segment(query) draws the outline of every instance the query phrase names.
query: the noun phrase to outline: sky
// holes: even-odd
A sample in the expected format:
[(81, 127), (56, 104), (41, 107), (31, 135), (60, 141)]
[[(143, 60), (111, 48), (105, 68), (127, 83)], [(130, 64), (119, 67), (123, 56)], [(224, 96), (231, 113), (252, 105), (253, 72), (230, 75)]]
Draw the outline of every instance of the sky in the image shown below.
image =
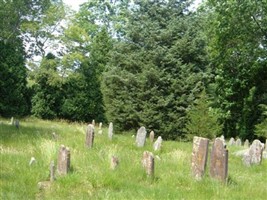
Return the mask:
[[(79, 5), (83, 3), (89, 1), (87, 0), (63, 0), (65, 4), (69, 5), (70, 6), (75, 10), (78, 11), (79, 7)], [(203, 0), (195, 0), (195, 4), (197, 5)]]

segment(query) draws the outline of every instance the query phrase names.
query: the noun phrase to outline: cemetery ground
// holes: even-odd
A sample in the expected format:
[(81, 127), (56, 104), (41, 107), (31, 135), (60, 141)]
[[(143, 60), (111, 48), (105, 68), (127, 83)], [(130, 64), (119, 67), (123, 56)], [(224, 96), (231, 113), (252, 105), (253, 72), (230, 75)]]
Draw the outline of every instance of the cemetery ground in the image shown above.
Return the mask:
[[(228, 146), (229, 153), (228, 180), (225, 184), (213, 179), (209, 175), (209, 159), (207, 163), (207, 169), (203, 179), (198, 181), (192, 177), (191, 168), (192, 142), (164, 141), (160, 151), (154, 151), (151, 143), (148, 138), (144, 147), (136, 147), (135, 138), (131, 136), (137, 132), (122, 133), (118, 134), (115, 129), (112, 141), (108, 137), (108, 125), (104, 123), (102, 134), (98, 134), (96, 123), (94, 142), (93, 148), (86, 148), (85, 141), (86, 124), (72, 123), (61, 121), (47, 121), (31, 118), (20, 120), (20, 128), (10, 125), (8, 119), (0, 119), (0, 199), (74, 199), (182, 199), (267, 199), (267, 160), (263, 159), (262, 164), (248, 167), (243, 164), (241, 157), (234, 155), (234, 153), (245, 148), (241, 146)], [(56, 176), (56, 180), (42, 189), (38, 188), (38, 183), (44, 181), (49, 182), (49, 166), (52, 159), (57, 164), (58, 153), (61, 143), (70, 148), (70, 172), (64, 176)], [(154, 154), (155, 164), (155, 173), (154, 178), (147, 176), (142, 166), (141, 160), (144, 151), (149, 151)], [(111, 169), (110, 162), (112, 156), (118, 157), (119, 163), (116, 169)], [(36, 160), (29, 164), (32, 157)]]

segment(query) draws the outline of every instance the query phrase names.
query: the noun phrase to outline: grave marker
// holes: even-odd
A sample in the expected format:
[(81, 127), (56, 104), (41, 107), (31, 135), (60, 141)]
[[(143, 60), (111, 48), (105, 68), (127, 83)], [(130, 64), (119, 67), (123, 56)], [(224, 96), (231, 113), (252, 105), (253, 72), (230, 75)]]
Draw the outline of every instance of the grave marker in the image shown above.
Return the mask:
[(156, 151), (160, 150), (162, 145), (162, 141), (163, 141), (161, 136), (159, 136), (155, 142), (153, 146), (154, 150)]
[(222, 140), (220, 138), (216, 138), (213, 144), (211, 152), (210, 165), (210, 176), (217, 179), (222, 180), (220, 181), (225, 182), (227, 178), (228, 174), (228, 151), (225, 147)]
[(66, 175), (70, 170), (70, 150), (69, 148), (64, 146), (65, 145), (61, 145), (60, 148), (58, 155), (58, 157), (57, 170), (59, 175)]
[(150, 142), (153, 143), (154, 142), (154, 138), (155, 136), (154, 131), (151, 131), (149, 135)]
[(142, 165), (145, 169), (147, 175), (151, 177), (155, 176), (154, 175), (154, 157), (152, 153), (147, 151), (146, 150), (143, 154), (142, 163)]
[(144, 126), (143, 125), (140, 129), (139, 127), (136, 137), (136, 143), (137, 147), (143, 147), (145, 144), (146, 138), (146, 134), (147, 134), (146, 130)]
[(243, 159), (243, 163), (248, 166), (255, 164), (260, 164), (262, 160), (262, 157), (264, 146), (259, 140), (254, 140), (250, 147), (248, 152), (244, 154)]
[(91, 124), (90, 123), (87, 127), (86, 134), (86, 143), (85, 141), (86, 147), (91, 148), (93, 147), (94, 137), (94, 126)]
[(200, 180), (203, 176), (205, 172), (208, 155), (208, 150), (209, 140), (205, 138), (195, 136), (193, 139), (193, 147), (192, 156), (191, 167), (193, 176), (198, 180)]
[(111, 141), (113, 137), (113, 124), (111, 121), (109, 124), (108, 132), (108, 136)]

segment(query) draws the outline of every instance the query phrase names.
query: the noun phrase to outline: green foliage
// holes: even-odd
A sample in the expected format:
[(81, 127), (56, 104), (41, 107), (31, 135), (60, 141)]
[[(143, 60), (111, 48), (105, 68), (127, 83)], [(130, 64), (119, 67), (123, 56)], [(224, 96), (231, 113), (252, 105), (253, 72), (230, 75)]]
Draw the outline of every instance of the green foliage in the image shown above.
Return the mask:
[(196, 104), (189, 108), (187, 113), (188, 121), (185, 128), (187, 133), (186, 136), (189, 141), (192, 141), (193, 137), (196, 136), (212, 139), (221, 134), (222, 128), (219, 124), (218, 121), (219, 116), (218, 115), (215, 111), (215, 110), (210, 107), (209, 99), (205, 91), (206, 90), (204, 90), (196, 101)]
[(149, 130), (153, 129), (156, 133), (166, 138), (175, 138), (180, 137), (184, 134), (183, 130), (186, 119), (186, 110), (189, 105), (193, 103), (195, 96), (203, 86), (203, 71), (205, 67), (205, 44), (203, 36), (200, 34), (201, 26), (201, 21), (196, 14), (186, 14), (187, 2), (182, 2), (178, 3), (173, 1), (165, 2), (138, 1), (129, 8), (129, 13), (125, 27), (125, 38), (117, 41), (114, 45), (113, 49), (110, 53), (111, 59), (108, 67), (103, 76), (103, 81), (102, 88), (104, 96), (108, 119), (113, 122), (117, 128), (124, 130), (135, 129), (144, 124)]
[(222, 120), (224, 125), (223, 129), (224, 133), (227, 137), (239, 137), (243, 139), (253, 139), (255, 126), (258, 122), (261, 115), (258, 104), (266, 103), (266, 82), (267, 78), (266, 61), (266, 33), (265, 29), (267, 22), (266, 14), (267, 10), (266, 2), (262, 2), (247, 0), (241, 2), (237, 1), (217, 1), (209, 0), (210, 11), (210, 33), (209, 35), (210, 53), (212, 60), (211, 66), (216, 69), (216, 76), (215, 80), (217, 85), (216, 91), (217, 95), (217, 104), (223, 114)]
[(265, 105), (260, 105), (261, 109), (262, 111), (263, 109), (263, 117), (264, 117), (262, 121), (260, 122), (262, 123), (260, 123), (255, 126), (256, 128), (255, 132), (258, 137), (263, 137), (267, 138), (267, 106)]
[(0, 97), (1, 95), (0, 102), (0, 115), (5, 117), (16, 116), (20, 116), (24, 115), (29, 114), (30, 107), (29, 102), (30, 95), (28, 95), (29, 91), (26, 86), (27, 82), (26, 81), (26, 68), (24, 64), (25, 58), (21, 40), (17, 39), (16, 42), (8, 43), (0, 41)]

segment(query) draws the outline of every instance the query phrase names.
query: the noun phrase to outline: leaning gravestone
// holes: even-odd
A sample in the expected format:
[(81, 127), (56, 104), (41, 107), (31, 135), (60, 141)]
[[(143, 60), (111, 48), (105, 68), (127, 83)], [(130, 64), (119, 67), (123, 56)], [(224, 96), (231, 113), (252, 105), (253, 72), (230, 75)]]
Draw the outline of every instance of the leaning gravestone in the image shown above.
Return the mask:
[(109, 124), (108, 132), (108, 136), (111, 141), (113, 137), (113, 124), (111, 121)]
[(61, 145), (58, 155), (58, 157), (57, 170), (59, 175), (66, 175), (70, 170), (70, 152), (69, 148), (64, 146), (65, 145)]
[(146, 130), (144, 126), (143, 125), (140, 129), (139, 127), (136, 137), (136, 143), (137, 147), (143, 147), (145, 144), (146, 138), (146, 134), (147, 134)]
[(94, 137), (94, 126), (91, 124), (90, 123), (87, 127), (86, 134), (86, 143), (85, 141), (86, 147), (91, 148), (93, 147)]
[(226, 181), (228, 174), (228, 151), (225, 147), (222, 140), (220, 138), (216, 138), (213, 144), (211, 152), (210, 165), (210, 176), (214, 178), (218, 179), (224, 182)]
[(237, 147), (238, 146), (241, 146), (242, 144), (241, 139), (238, 138), (235, 143)]
[(152, 153), (147, 151), (146, 150), (143, 154), (142, 163), (142, 165), (145, 169), (147, 175), (151, 177), (155, 176), (154, 175), (154, 157)]
[(244, 147), (247, 148), (249, 148), (249, 140), (247, 138), (244, 143)]
[(155, 136), (154, 131), (151, 131), (149, 135), (150, 142), (153, 143), (154, 142), (154, 138)]
[(161, 136), (159, 136), (155, 142), (153, 146), (154, 150), (156, 151), (160, 150), (162, 145), (162, 141), (163, 141)]
[(255, 164), (260, 164), (262, 160), (263, 148), (264, 150), (263, 144), (258, 140), (254, 140), (250, 147), (248, 152), (244, 154), (243, 159), (243, 163), (248, 166)]
[(191, 167), (193, 176), (198, 180), (200, 180), (203, 176), (205, 172), (206, 165), (208, 156), (208, 150), (209, 140), (205, 138), (195, 136), (193, 139), (193, 145), (192, 158)]
[(232, 136), (229, 141), (229, 146), (231, 146), (235, 145), (235, 140)]

